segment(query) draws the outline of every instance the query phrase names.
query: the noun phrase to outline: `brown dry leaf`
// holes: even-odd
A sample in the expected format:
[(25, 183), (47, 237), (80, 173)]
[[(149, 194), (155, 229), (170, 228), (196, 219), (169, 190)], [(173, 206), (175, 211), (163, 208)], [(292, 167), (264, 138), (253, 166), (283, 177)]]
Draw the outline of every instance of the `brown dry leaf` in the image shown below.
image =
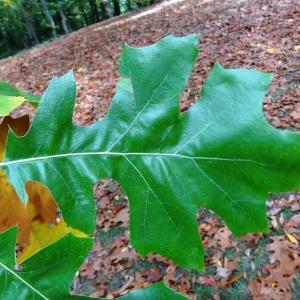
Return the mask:
[(19, 228), (18, 243), (24, 245), (28, 244), (29, 240), (29, 233), (31, 228), (31, 224), (29, 219), (28, 219), (26, 210), (24, 206), (19, 199), (15, 191), (10, 184), (2, 169), (0, 172), (0, 209), (1, 213), (0, 218), (0, 233), (15, 225), (19, 223)]
[(223, 250), (224, 250), (231, 245), (232, 241), (231, 240), (231, 231), (227, 228), (229, 227), (223, 226), (225, 227), (221, 227), (215, 234), (213, 238), (213, 240), (215, 240), (220, 248)]
[(110, 260), (113, 265), (117, 265), (122, 263), (124, 259), (125, 260), (129, 260), (138, 259), (139, 255), (134, 251), (129, 249), (128, 247), (124, 247), (122, 250), (117, 253), (113, 254), (110, 256)]
[[(0, 170), (0, 233), (13, 226), (18, 224), (18, 236), (17, 241), (22, 250), (20, 255), (17, 260), (20, 263), (33, 254), (70, 232), (83, 238), (85, 235), (78, 231), (67, 226), (62, 219), (57, 219), (58, 208), (52, 196), (47, 187), (37, 182), (28, 182), (26, 185), (26, 191), (28, 195), (28, 202), (26, 206), (21, 202), (6, 176), (3, 170)], [(5, 117), (0, 126), (0, 161), (4, 159), (6, 140), (9, 127), (18, 135), (24, 135), (27, 131), (29, 127), (29, 116), (24, 116), (16, 119), (9, 117)]]
[(268, 46), (266, 52), (269, 54), (273, 54), (277, 53), (278, 49), (277, 51), (276, 47), (270, 46)]
[(155, 282), (161, 280), (163, 277), (163, 273), (162, 275), (159, 269), (160, 268), (155, 267), (147, 269), (141, 271), (140, 274), (143, 278), (147, 279), (147, 282)]
[(269, 244), (267, 248), (271, 252), (270, 259), (271, 264), (267, 265), (265, 268), (269, 275), (264, 278), (258, 278), (250, 282), (249, 287), (253, 299), (263, 299), (286, 300), (292, 299), (291, 298), (290, 286), (294, 278), (295, 269), (300, 266), (300, 254), (298, 245), (290, 242), (285, 236), (272, 236), (273, 243)]
[(29, 234), (29, 243), (26, 244), (21, 254), (17, 259), (17, 263), (21, 263), (29, 257), (48, 245), (51, 244), (69, 233), (81, 238), (87, 237), (87, 235), (77, 230), (67, 226), (63, 219), (56, 218), (58, 209), (53, 197), (47, 187), (37, 182), (27, 182), (26, 189), (29, 199), (25, 209), (27, 214), (26, 215), (32, 225)]
[(10, 127), (15, 133), (15, 134), (20, 136), (25, 134), (28, 131), (29, 127), (29, 117), (27, 116), (23, 116), (15, 119), (10, 117), (5, 117), (2, 121), (0, 125), (0, 161), (3, 161), (5, 152), (7, 134)]
[(234, 275), (230, 276), (224, 285), (220, 287), (223, 289), (228, 286), (232, 284), (237, 281), (243, 277), (243, 273), (241, 273)]
[[(0, 218), (0, 233), (11, 227), (19, 223), (19, 229), (18, 242), (23, 246), (27, 245), (29, 241), (29, 234), (31, 227), (31, 223), (27, 215), (26, 209), (22, 203), (19, 199), (15, 191), (8, 180), (3, 170), (1, 168), (0, 173), (0, 209), (1, 213)], [(5, 117), (0, 126), (0, 160), (2, 161), (4, 158), (6, 139), (9, 127), (13, 129), (16, 134), (20, 135), (25, 134), (29, 127), (29, 119), (28, 115), (18, 119), (13, 119), (10, 117)]]
[(296, 214), (298, 215), (294, 215), (287, 223), (286, 226), (288, 227), (292, 227), (296, 226), (300, 224), (300, 214)]
[(262, 233), (249, 233), (244, 236), (240, 238), (243, 241), (247, 242), (249, 244), (257, 244), (262, 235)]
[(94, 264), (94, 263), (90, 261), (86, 263), (80, 268), (80, 275), (86, 277), (88, 279), (94, 279), (96, 276), (96, 270), (93, 268)]
[(269, 297), (269, 299), (280, 300), (287, 300), (291, 299), (290, 286), (291, 282), (292, 284), (293, 277), (292, 275), (286, 274), (283, 273), (282, 266), (278, 265), (280, 266), (274, 265), (276, 266), (268, 266), (267, 269), (270, 273), (270, 274), (264, 281), (263, 279), (264, 284), (261, 288), (261, 289), (260, 293)]
[(169, 266), (168, 266), (164, 277), (164, 281), (168, 284), (169, 284), (169, 285), (173, 283), (173, 284), (175, 283), (176, 275), (176, 267), (175, 265), (171, 265)]
[(199, 281), (203, 284), (208, 285), (214, 288), (218, 287), (217, 286), (217, 284), (214, 278), (210, 277), (202, 276), (199, 278)]
[(300, 266), (300, 258), (298, 254), (299, 249), (298, 246), (290, 242), (283, 236), (275, 236), (273, 237), (272, 238), (273, 242), (267, 246), (269, 251), (274, 252), (270, 255), (270, 259), (271, 263), (278, 262), (280, 263), (282, 268), (292, 274), (293, 274), (294, 270), (295, 267)]
[(296, 106), (296, 109), (289, 115), (291, 116), (293, 120), (298, 121), (300, 121), (300, 106), (298, 106), (300, 105)]

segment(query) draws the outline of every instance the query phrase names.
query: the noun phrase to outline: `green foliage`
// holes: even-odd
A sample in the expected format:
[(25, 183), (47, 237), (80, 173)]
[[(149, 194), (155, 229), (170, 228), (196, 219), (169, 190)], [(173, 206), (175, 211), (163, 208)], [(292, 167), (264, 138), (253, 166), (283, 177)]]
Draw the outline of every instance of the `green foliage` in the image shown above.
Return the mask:
[[(57, 242), (44, 249), (24, 262), (22, 266), (15, 268), (15, 244), (17, 231), (15, 227), (0, 235), (0, 245), (6, 245), (0, 247), (0, 289), (1, 299), (19, 299), (23, 300), (40, 299), (78, 299), (87, 300), (92, 298), (81, 296), (70, 296), (69, 289), (73, 277), (92, 245), (92, 240), (89, 238), (76, 238), (70, 234), (61, 239)], [(187, 298), (169, 289), (163, 283), (159, 283), (142, 290), (133, 292), (118, 299), (127, 300), (154, 299), (179, 300), (183, 300)]]
[[(41, 4), (41, 0), (0, 0), (0, 58), (12, 55), (22, 49), (28, 48), (41, 42), (53, 38), (53, 28), (45, 14), (44, 8)], [(91, 0), (87, 1), (77, 0), (45, 0), (49, 13), (53, 21), (56, 34), (60, 35), (65, 33), (62, 19), (64, 18), (69, 31), (74, 31), (86, 26), (102, 20), (107, 17), (106, 9), (110, 10), (111, 15), (115, 14), (113, 3), (119, 5), (121, 13), (125, 13), (129, 10), (148, 5), (158, 1), (138, 0), (107, 0), (107, 5), (104, 5), (104, 0)]]
[(236, 256), (237, 252), (236, 248), (234, 247), (230, 247), (226, 248), (223, 254), (223, 256), (227, 258), (230, 261)]
[(5, 116), (9, 115), (9, 113), (19, 106), (25, 101), (29, 102), (30, 103), (35, 107), (37, 107), (40, 97), (34, 95), (30, 93), (26, 93), (22, 91), (13, 85), (3, 82), (0, 81), (0, 116)]
[(297, 274), (298, 273), (294, 280), (293, 279), (292, 290), (292, 300), (296, 300), (300, 299), (300, 273), (298, 270)]
[[(89, 234), (93, 232), (95, 225), (95, 211), (92, 192), (95, 180), (111, 177), (121, 184), (128, 196), (130, 204), (130, 218), (131, 242), (142, 255), (154, 252), (164, 255), (185, 267), (197, 269), (203, 268), (204, 249), (199, 238), (196, 214), (200, 206), (214, 211), (222, 217), (235, 235), (239, 236), (248, 232), (264, 231), (268, 229), (265, 200), (269, 192), (289, 191), (300, 187), (299, 163), (300, 155), (300, 136), (293, 132), (276, 130), (267, 123), (262, 112), (262, 100), (271, 80), (270, 74), (244, 69), (225, 69), (218, 65), (213, 68), (201, 91), (201, 101), (196, 102), (187, 112), (179, 113), (179, 100), (197, 57), (198, 37), (191, 35), (183, 38), (168, 37), (153, 45), (140, 48), (125, 47), (121, 55), (120, 80), (108, 114), (100, 121), (88, 127), (79, 127), (71, 124), (76, 90), (73, 74), (69, 73), (59, 78), (54, 78), (40, 101), (40, 105), (28, 134), (19, 138), (9, 131), (5, 161), (0, 165), (5, 171), (21, 199), (26, 202), (25, 183), (29, 180), (39, 181), (47, 185), (57, 201), (68, 225)], [(56, 242), (50, 249), (58, 247)]]
[(0, 278), (2, 283), (7, 283), (0, 285), (1, 298), (6, 299), (49, 299), (50, 297), (53, 299), (68, 299), (64, 297), (69, 294), (69, 286), (75, 272), (84, 258), (81, 254), (85, 255), (92, 245), (92, 239), (79, 239), (69, 235), (60, 240), (56, 243), (41, 251), (26, 261), (19, 270), (15, 268), (15, 257), (14, 253), (15, 249), (16, 236), (17, 232), (16, 228), (13, 228), (0, 235), (0, 244), (5, 246), (0, 248)]
[(200, 283), (196, 283), (194, 289), (195, 294), (196, 292), (197, 298), (198, 299), (209, 299), (213, 297), (216, 293), (216, 290), (212, 287), (209, 285), (202, 284)]
[(227, 289), (223, 291), (221, 289), (220, 294), (220, 296), (221, 300), (225, 300), (229, 299), (234, 300), (239, 300), (243, 299), (245, 300), (249, 300), (251, 299), (248, 294), (248, 290), (247, 286), (248, 282), (244, 279), (240, 279), (240, 280), (236, 282), (231, 286)]
[(6, 96), (23, 97), (26, 101), (31, 103), (32, 104), (36, 107), (41, 97), (33, 94), (22, 91), (15, 86), (11, 84), (1, 81), (0, 82), (0, 95), (2, 96)]

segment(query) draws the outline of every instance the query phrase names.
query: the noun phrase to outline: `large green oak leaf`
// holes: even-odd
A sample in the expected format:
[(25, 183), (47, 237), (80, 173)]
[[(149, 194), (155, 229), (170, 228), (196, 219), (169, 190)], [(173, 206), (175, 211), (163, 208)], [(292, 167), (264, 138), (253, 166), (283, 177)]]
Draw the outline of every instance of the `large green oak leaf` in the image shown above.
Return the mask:
[(300, 136), (292, 132), (276, 130), (267, 123), (262, 110), (262, 101), (271, 80), (271, 75), (253, 70), (239, 69), (225, 69), (217, 64), (211, 71), (203, 87), (200, 98), (188, 111), (181, 113), (179, 109), (180, 96), (191, 73), (198, 51), (198, 36), (192, 35), (179, 38), (170, 36), (153, 45), (140, 48), (125, 47), (121, 55), (120, 80), (109, 111), (103, 119), (88, 127), (81, 127), (71, 124), (75, 97), (75, 85), (72, 73), (52, 80), (42, 99), (28, 134), (20, 138), (9, 132), (5, 162), (0, 165), (5, 171), (20, 197), (26, 202), (24, 184), (30, 180), (39, 181), (47, 185), (58, 202), (68, 225), (88, 233), (94, 231), (95, 217), (92, 188), (97, 179), (110, 177), (118, 181), (128, 195), (130, 207), (130, 226), (131, 242), (142, 255), (155, 252), (172, 259), (183, 266), (198, 269), (203, 267), (204, 251), (199, 237), (196, 216), (199, 207), (204, 207), (212, 210), (222, 217), (235, 235), (239, 236), (248, 232), (268, 231), (265, 202), (269, 192), (287, 191), (300, 187)]
[[(94, 298), (82, 296), (70, 295), (70, 289), (72, 280), (78, 268), (86, 256), (92, 245), (92, 239), (88, 238), (77, 238), (70, 234), (61, 239), (57, 242), (42, 250), (24, 262), (21, 267), (16, 267), (15, 252), (16, 237), (17, 233), (16, 226), (0, 234), (0, 298), (4, 300), (37, 300), (41, 299), (52, 300), (70, 300), (74, 299), (83, 300), (89, 300)], [(118, 298), (120, 300), (152, 300), (156, 299), (173, 300), (186, 300), (187, 298), (165, 286), (163, 281), (143, 289), (132, 292), (125, 296)]]

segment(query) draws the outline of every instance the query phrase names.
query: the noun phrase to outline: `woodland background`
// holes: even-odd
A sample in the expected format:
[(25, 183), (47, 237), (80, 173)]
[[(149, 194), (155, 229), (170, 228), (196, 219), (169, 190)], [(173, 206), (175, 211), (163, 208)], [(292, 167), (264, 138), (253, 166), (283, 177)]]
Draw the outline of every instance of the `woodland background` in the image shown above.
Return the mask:
[(157, 2), (159, 0), (64, 0), (0, 0), (0, 58), (13, 54), (19, 51), (41, 43), (44, 41), (75, 31), (81, 28), (112, 17), (120, 15)]

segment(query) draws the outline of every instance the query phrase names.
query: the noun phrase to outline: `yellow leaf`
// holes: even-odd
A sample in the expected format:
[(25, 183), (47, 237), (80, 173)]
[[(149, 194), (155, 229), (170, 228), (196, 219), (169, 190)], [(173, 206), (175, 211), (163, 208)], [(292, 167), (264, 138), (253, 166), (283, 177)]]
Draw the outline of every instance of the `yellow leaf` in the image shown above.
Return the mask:
[(274, 47), (270, 46), (268, 46), (267, 51), (267, 53), (271, 54), (275, 54), (277, 51), (278, 50)]
[[(0, 233), (15, 225), (19, 223), (19, 229), (18, 242), (22, 245), (26, 245), (29, 241), (29, 234), (31, 226), (30, 221), (27, 215), (25, 207), (19, 199), (15, 191), (8, 180), (3, 170), (0, 168), (0, 213)], [(0, 161), (4, 160), (4, 155), (6, 140), (7, 135), (9, 127), (13, 129), (16, 134), (20, 135), (25, 134), (29, 127), (29, 118), (30, 117), (26, 116), (18, 119), (14, 119), (10, 117), (6, 117), (3, 121), (0, 126)]]
[(8, 116), (12, 111), (18, 107), (24, 102), (27, 100), (23, 97), (19, 96), (6, 96), (0, 95), (0, 115), (1, 117), (6, 116)]
[(1, 4), (2, 7), (5, 8), (9, 8), (13, 7), (13, 4), (11, 0), (3, 0)]
[(298, 242), (296, 238), (292, 235), (288, 233), (285, 231), (284, 230), (285, 234), (290, 242), (294, 244), (298, 244)]
[[(21, 202), (12, 186), (6, 176), (4, 171), (0, 168), (0, 233), (17, 224), (18, 224), (18, 235), (17, 242), (23, 249), (20, 256), (18, 257), (17, 262), (20, 263), (43, 248), (61, 238), (67, 234), (71, 233), (79, 237), (88, 237), (83, 233), (67, 226), (63, 219), (60, 220), (57, 218), (58, 208), (48, 188), (40, 183), (36, 182), (27, 182), (25, 187), (28, 195), (28, 202), (26, 206)], [(0, 161), (4, 160), (4, 154), (7, 134), (9, 127), (13, 129), (16, 134), (20, 135), (24, 135), (27, 131), (29, 127), (29, 117), (26, 116), (18, 119), (14, 119), (10, 117), (6, 117), (0, 125)]]
[(18, 242), (22, 245), (26, 245), (29, 241), (29, 234), (31, 227), (30, 221), (27, 215), (25, 207), (21, 202), (18, 197), (16, 193), (9, 182), (4, 173), (3, 170), (0, 170), (0, 200), (1, 198), (0, 205), (0, 233), (15, 225), (19, 223), (19, 227)]
[(20, 264), (28, 258), (38, 252), (45, 247), (53, 243), (66, 235), (66, 234), (71, 233), (76, 236), (84, 238), (89, 236), (77, 230), (67, 226), (64, 220), (60, 220), (60, 222), (56, 224), (50, 224), (44, 223), (39, 220), (32, 221), (32, 227), (30, 233), (30, 242), (28, 246), (23, 250), (21, 254), (17, 259), (17, 263)]

